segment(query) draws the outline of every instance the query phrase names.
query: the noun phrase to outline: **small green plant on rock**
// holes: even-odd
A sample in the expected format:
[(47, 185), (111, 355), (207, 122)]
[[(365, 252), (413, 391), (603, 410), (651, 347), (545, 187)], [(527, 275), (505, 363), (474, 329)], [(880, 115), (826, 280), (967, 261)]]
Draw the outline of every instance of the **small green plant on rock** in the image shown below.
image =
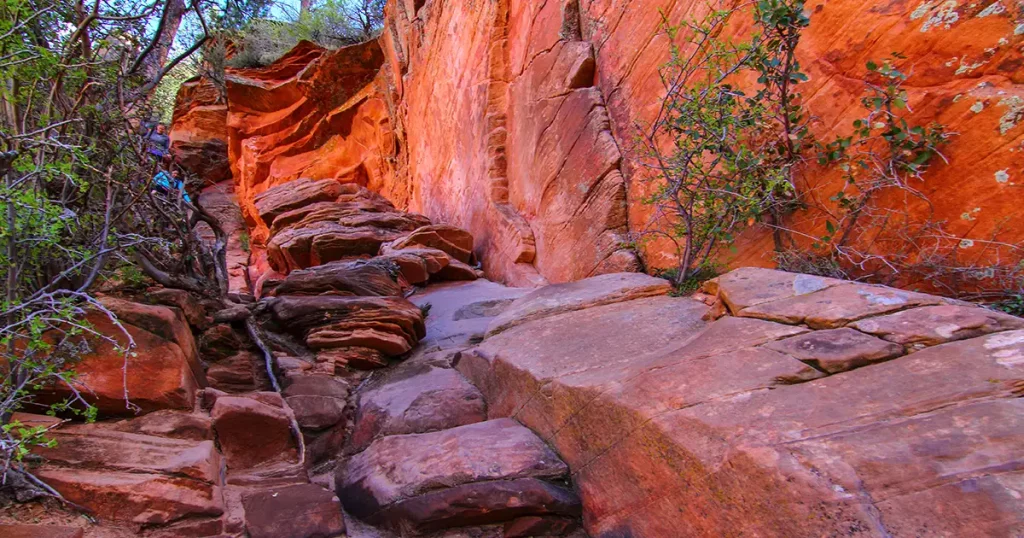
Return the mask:
[[(677, 288), (709, 270), (709, 258), (722, 246), (728, 246), (740, 229), (764, 218), (776, 221), (790, 209), (795, 198), (792, 172), (807, 137), (805, 118), (795, 86), (807, 79), (793, 55), (802, 29), (808, 25), (801, 0), (765, 0), (754, 3), (755, 34), (748, 40), (736, 42), (723, 37), (734, 10), (712, 10), (703, 20), (672, 26), (666, 22), (666, 32), (672, 40), (671, 59), (660, 74), (668, 92), (654, 121), (646, 130), (641, 142), (645, 165), (652, 173), (643, 175), (651, 191), (642, 201), (654, 208), (652, 220), (636, 239), (640, 243), (659, 237), (674, 243), (678, 262), (670, 277)], [(745, 91), (743, 80), (757, 79), (756, 92)]]
[(908, 75), (897, 69), (893, 62), (904, 57), (894, 53), (892, 58), (881, 63), (867, 62), (869, 80), (866, 93), (861, 102), (867, 112), (865, 116), (853, 121), (853, 133), (819, 146), (819, 164), (837, 166), (842, 172), (844, 185), (831, 199), (838, 209), (830, 215), (835, 219), (826, 222), (827, 234), (812, 246), (817, 250), (829, 251), (841, 258), (852, 260), (864, 256), (854, 251), (859, 246), (872, 243), (879, 237), (867, 237), (885, 231), (878, 226), (891, 227), (899, 212), (878, 209), (872, 203), (882, 192), (899, 190), (927, 205), (928, 200), (915, 184), (924, 180), (922, 176), (936, 157), (944, 159), (939, 149), (947, 143), (950, 136), (943, 125), (935, 123), (925, 126), (911, 125), (903, 114), (908, 108), (906, 91), (902, 87)]

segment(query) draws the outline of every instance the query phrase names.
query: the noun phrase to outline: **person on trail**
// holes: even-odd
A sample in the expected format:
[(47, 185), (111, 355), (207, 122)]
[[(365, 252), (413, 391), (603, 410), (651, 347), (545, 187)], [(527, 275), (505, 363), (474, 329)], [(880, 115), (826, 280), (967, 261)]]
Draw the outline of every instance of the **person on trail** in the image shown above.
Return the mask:
[(179, 172), (176, 170), (169, 172), (161, 167), (153, 179), (153, 184), (156, 191), (164, 194), (177, 196), (179, 192), (182, 199), (191, 205), (191, 200), (189, 196), (185, 191), (184, 183), (179, 177)]
[(148, 135), (146, 140), (148, 153), (158, 161), (163, 159), (168, 154), (169, 148), (169, 137), (166, 133), (166, 128), (164, 124), (157, 124), (153, 131)]

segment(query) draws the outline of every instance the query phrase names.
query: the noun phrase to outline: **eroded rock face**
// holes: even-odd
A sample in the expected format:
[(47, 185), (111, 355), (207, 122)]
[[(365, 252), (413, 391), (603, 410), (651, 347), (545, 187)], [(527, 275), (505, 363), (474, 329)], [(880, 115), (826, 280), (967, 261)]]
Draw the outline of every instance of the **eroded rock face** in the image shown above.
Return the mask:
[[(1017, 385), (1024, 362), (1024, 335), (1013, 318), (929, 296), (880, 287), (764, 270), (744, 270), (722, 276), (706, 288), (733, 313), (715, 320), (705, 315), (709, 305), (688, 298), (654, 297), (629, 299), (528, 321), (488, 337), (478, 347), (460, 352), (456, 366), (485, 394), (490, 418), (513, 417), (538, 433), (568, 463), (584, 506), (584, 525), (591, 536), (706, 536), (729, 535), (805, 536), (835, 533), (854, 536), (947, 535), (1002, 535), (1024, 523), (1019, 504), (1019, 445), (1024, 439)], [(998, 479), (988, 478), (986, 469), (1012, 469)], [(947, 509), (953, 505), (970, 507), (969, 511)]]
[[(617, 248), (617, 235), (645, 230), (653, 214), (643, 199), (655, 189), (642, 180), (647, 171), (637, 139), (657, 115), (667, 90), (658, 74), (671, 52), (663, 27), (701, 18), (703, 2), (658, 0), (559, 2), (532, 0), (458, 4), (431, 0), (420, 2), (390, 2), (382, 41), (398, 102), (396, 124), (400, 124), (413, 194), (409, 206), (436, 220), (458, 225), (477, 236), (488, 275), (518, 286), (537, 285), (538, 275), (551, 282), (573, 281), (593, 274), (627, 270), (629, 257)], [(1007, 3), (906, 2), (884, 8), (851, 0), (833, 1), (814, 0), (804, 5), (810, 21), (797, 50), (797, 58), (810, 80), (798, 86), (812, 117), (811, 133), (826, 140), (865, 114), (858, 103), (865, 89), (868, 60), (880, 64), (896, 50), (907, 57), (896, 64), (911, 75), (907, 85), (911, 123), (923, 126), (937, 120), (958, 136), (943, 152), (950, 162), (928, 170), (929, 201), (910, 208), (914, 217), (948, 223), (951, 234), (986, 240), (998, 229), (1002, 241), (1016, 245), (1024, 239), (1024, 228), (1012, 201), (1022, 132), (1021, 19)], [(737, 241), (733, 265), (771, 265), (771, 231), (757, 226)], [(808, 167), (804, 178), (824, 201), (843, 185), (840, 171)], [(826, 234), (824, 216), (800, 211), (786, 224), (816, 238)], [(647, 266), (670, 266), (675, 257), (667, 244), (656, 241), (644, 246)], [(722, 9), (740, 8), (733, 29), (744, 36), (750, 22), (750, 6), (728, 1)], [(900, 199), (878, 199), (880, 207), (899, 206)], [(971, 255), (984, 250), (976, 240)]]
[(300, 178), (331, 179), (367, 186), (401, 203), (406, 197), (404, 186), (397, 180), (393, 159), (396, 149), (385, 93), (386, 84), (377, 75), (385, 58), (376, 40), (328, 52), (308, 42), (302, 42), (288, 54), (267, 68), (253, 69), (229, 69), (227, 74), (229, 154), (234, 178), (240, 195), (243, 213), (253, 229), (253, 240), (261, 245), (266, 239), (269, 222), (264, 224), (254, 203), (256, 196), (271, 188)]
[(176, 97), (171, 128), (169, 134), (171, 149), (177, 163), (187, 171), (202, 179), (205, 183), (212, 184), (231, 179), (231, 169), (228, 159), (227, 115), (228, 109), (226, 98), (211, 80), (204, 77), (196, 77), (181, 84)]

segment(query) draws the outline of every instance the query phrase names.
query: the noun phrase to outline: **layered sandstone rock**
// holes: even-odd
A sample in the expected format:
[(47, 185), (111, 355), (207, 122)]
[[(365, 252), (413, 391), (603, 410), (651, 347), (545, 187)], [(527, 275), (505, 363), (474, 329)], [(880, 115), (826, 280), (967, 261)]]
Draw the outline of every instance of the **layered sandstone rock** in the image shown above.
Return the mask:
[(214, 518), (224, 512), (220, 484), (221, 460), (212, 440), (168, 439), (154, 436), (114, 431), (97, 424), (60, 429), (52, 435), (57, 445), (38, 451), (46, 462), (36, 474), (69, 500), (90, 509), (101, 518), (144, 525), (163, 525), (187, 518)]
[[(513, 417), (540, 434), (569, 465), (584, 506), (584, 521), (591, 536), (710, 536), (731, 535), (804, 536), (836, 533), (855, 536), (947, 535), (968, 536), (1009, 536), (1024, 523), (1019, 504), (1020, 445), (1024, 438), (1018, 397), (1024, 339), (1019, 319), (934, 297), (887, 288), (760, 269), (743, 269), (723, 276), (705, 288), (725, 304), (725, 316), (713, 321), (706, 304), (687, 298), (643, 297), (608, 289), (619, 298), (562, 313), (556, 310), (489, 336), (480, 346), (460, 353), (456, 366), (485, 394), (490, 418)], [(504, 312), (518, 312), (537, 299), (527, 295)], [(566, 304), (580, 291), (565, 289)], [(558, 287), (552, 287), (547, 300), (556, 301)]]
[[(38, 393), (38, 400), (45, 404), (74, 397), (75, 392), (96, 408), (100, 417), (132, 416), (162, 409), (191, 409), (198, 389), (206, 385), (205, 374), (200, 364), (192, 334), (181, 311), (163, 306), (147, 305), (111, 298), (103, 298), (107, 307), (124, 318), (115, 322), (108, 313), (93, 311), (87, 314), (84, 321), (101, 337), (88, 333), (71, 338), (83, 351), (70, 366), (77, 374), (72, 381), (73, 388), (60, 383), (45, 387)], [(72, 407), (79, 408), (79, 404), (72, 402)]]
[(254, 204), (256, 196), (271, 188), (300, 178), (333, 179), (365, 185), (401, 202), (404, 190), (396, 181), (393, 160), (395, 142), (384, 94), (385, 84), (378, 79), (378, 72), (385, 59), (376, 40), (334, 51), (327, 51), (305, 41), (268, 68), (227, 70), (229, 156), (243, 212), (253, 230), (253, 238), (258, 244), (266, 240), (268, 223), (264, 225)]
[(196, 77), (181, 84), (176, 97), (171, 128), (169, 134), (172, 154), (179, 165), (209, 185), (231, 179), (231, 169), (228, 159), (227, 113), (228, 107), (223, 90), (207, 77)]

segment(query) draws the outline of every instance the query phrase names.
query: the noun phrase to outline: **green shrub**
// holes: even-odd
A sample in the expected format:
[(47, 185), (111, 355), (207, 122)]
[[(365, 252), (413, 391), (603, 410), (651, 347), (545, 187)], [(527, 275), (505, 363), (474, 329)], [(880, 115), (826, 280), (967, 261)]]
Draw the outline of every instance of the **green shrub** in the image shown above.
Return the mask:
[[(656, 219), (637, 239), (639, 243), (658, 237), (670, 240), (675, 246), (678, 261), (672, 279), (677, 288), (692, 280), (696, 274), (706, 271), (710, 257), (722, 246), (728, 246), (743, 227), (766, 218), (775, 223), (790, 209), (796, 194), (791, 174), (808, 133), (796, 85), (807, 80), (793, 54), (802, 30), (809, 24), (801, 0), (763, 0), (754, 4), (754, 35), (748, 40), (736, 42), (723, 37), (735, 10), (713, 10), (703, 19), (665, 27), (672, 43), (670, 60), (660, 72), (667, 93), (657, 116), (639, 143), (651, 174), (641, 174), (642, 180), (649, 183), (651, 192), (642, 202), (654, 207)], [(736, 81), (754, 78), (756, 91), (748, 94)]]

